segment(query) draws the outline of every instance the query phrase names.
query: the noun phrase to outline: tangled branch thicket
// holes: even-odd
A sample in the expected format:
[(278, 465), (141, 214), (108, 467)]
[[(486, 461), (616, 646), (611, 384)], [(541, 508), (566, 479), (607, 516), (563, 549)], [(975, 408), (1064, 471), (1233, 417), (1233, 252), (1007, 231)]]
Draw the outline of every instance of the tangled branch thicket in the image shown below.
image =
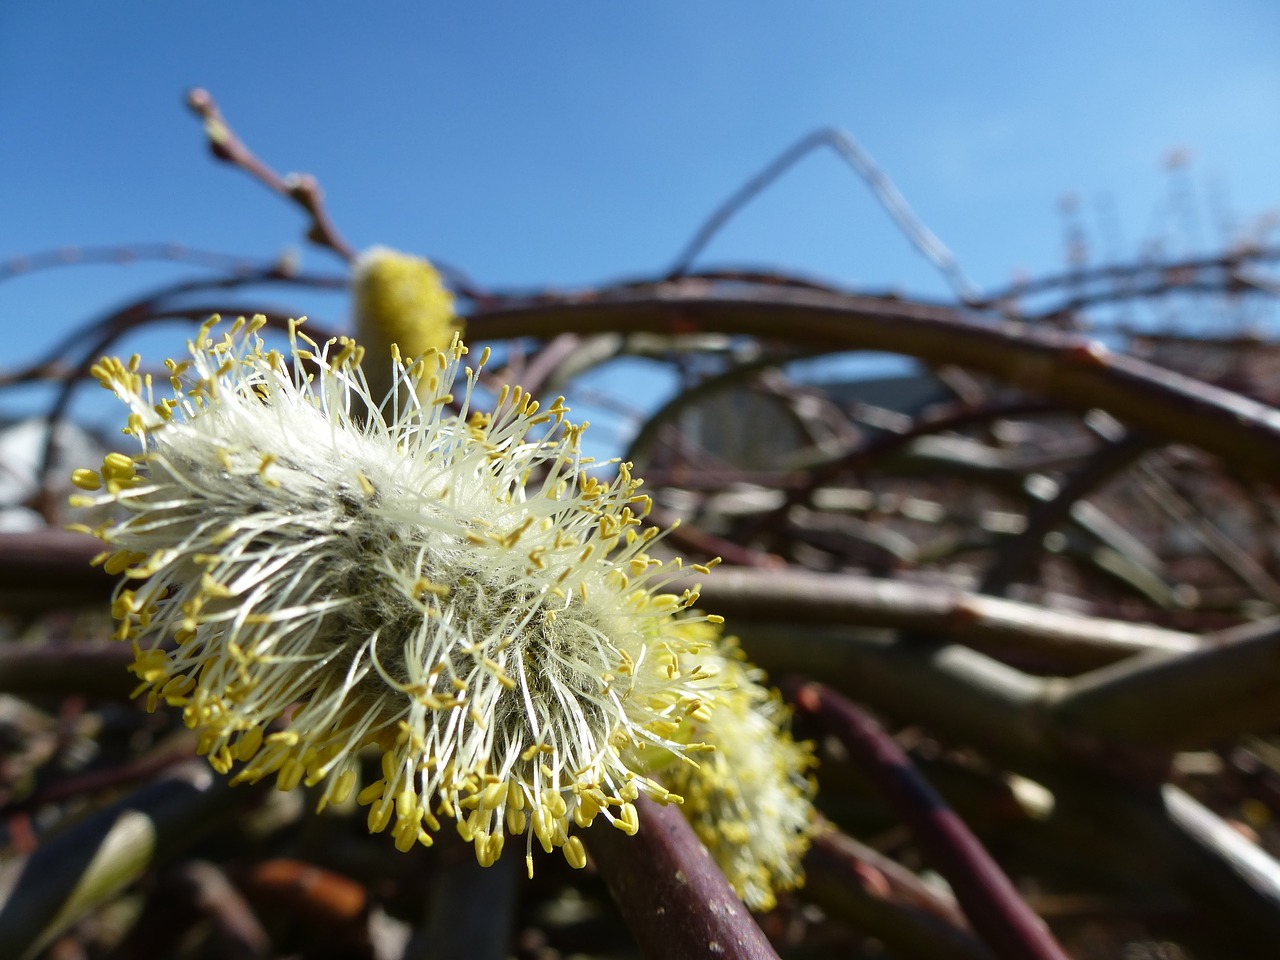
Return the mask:
[[(0, 389), (51, 384), (27, 490), (2, 507), (0, 692), (3, 956), (339, 957), (782, 956), (1219, 958), (1268, 955), (1280, 939), (1280, 496), (1280, 344), (1250, 323), (1269, 314), (1280, 250), (1260, 231), (1208, 256), (1087, 267), (1073, 226), (1070, 270), (983, 295), (856, 143), (833, 130), (805, 138), (719, 209), (664, 276), (570, 293), (503, 293), (437, 264), (458, 309), (424, 262), (379, 250), (358, 257), (328, 218), (314, 178), (277, 175), (240, 140), (206, 92), (191, 94), (214, 156), (256, 178), (306, 213), (308, 238), (344, 264), (332, 274), (165, 245), (13, 258), (0, 278), (81, 262), (163, 259), (200, 271), (93, 321), (26, 368), (0, 371)], [(831, 146), (871, 185), (901, 229), (949, 280), (955, 302), (867, 295), (773, 271), (692, 269), (705, 238), (801, 155)], [(589, 370), (635, 356), (669, 367), (682, 389), (637, 421), (621, 462), (590, 467), (562, 419)], [(252, 464), (226, 440), (231, 409), (243, 422), (308, 406), (322, 463), (282, 457), (262, 431)], [(67, 415), (91, 374), (130, 402), (143, 452), (125, 457)], [(311, 320), (309, 350), (283, 337), (314, 291), (350, 288), (379, 367)], [(145, 325), (189, 320), (199, 378), (150, 358), (104, 366), (99, 359)], [(914, 359), (912, 375), (833, 382), (797, 376), (799, 361), (870, 349)], [(458, 371), (457, 331), (491, 358), (468, 374), (465, 402), (415, 359)], [(503, 831), (563, 851), (525, 879), (501, 853)], [(267, 343), (205, 341), (209, 315), (255, 317)], [(228, 786), (197, 753), (277, 780), (282, 790)], [(88, 451), (105, 461), (74, 476), (99, 514), (68, 513), (69, 476)], [(352, 552), (360, 516), (379, 531), (366, 569)], [(0, 441), (15, 477), (24, 424), (12, 423)], [(334, 501), (293, 513), (288, 484)], [(96, 540), (62, 528), (73, 519), (113, 544), (100, 571)], [(175, 381), (173, 401), (142, 389), (146, 374)], [(176, 415), (187, 441), (146, 441)], [(297, 314), (264, 306), (264, 290), (292, 295)], [(362, 469), (347, 476), (346, 451), (378, 448)], [(366, 829), (394, 821), (397, 851)], [(271, 435), (302, 447), (298, 418)], [(237, 483), (234, 498), (216, 500), (221, 474)]]

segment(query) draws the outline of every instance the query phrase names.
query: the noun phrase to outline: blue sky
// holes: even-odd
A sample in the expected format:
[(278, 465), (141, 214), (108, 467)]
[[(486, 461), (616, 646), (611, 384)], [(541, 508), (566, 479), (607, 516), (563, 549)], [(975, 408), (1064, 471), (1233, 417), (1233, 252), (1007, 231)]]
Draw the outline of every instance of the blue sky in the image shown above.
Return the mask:
[[(570, 286), (659, 271), (724, 195), (795, 139), (817, 126), (838, 125), (857, 137), (981, 287), (999, 286), (1017, 270), (1040, 274), (1063, 264), (1058, 198), (1074, 191), (1101, 252), (1133, 253), (1158, 219), (1167, 184), (1161, 161), (1173, 147), (1193, 150), (1191, 180), (1204, 207), (1201, 246), (1220, 241), (1213, 220), (1229, 209), (1241, 223), (1280, 206), (1280, 6), (1269, 0), (1040, 4), (1006, 2), (869, 4), (848, 2), (556, 3), (150, 3), (118, 0), (108, 3), (5, 3), (0, 12), (0, 257), (71, 244), (162, 241), (266, 257), (300, 244), (300, 215), (243, 176), (210, 160), (181, 94), (194, 84), (209, 88), (250, 146), (276, 168), (317, 174), (339, 227), (357, 248), (380, 243), (446, 259), (489, 286)], [(848, 170), (833, 155), (812, 156), (728, 227), (703, 262), (771, 265), (858, 286), (937, 295), (946, 290)], [(0, 367), (31, 357), (58, 332), (182, 269), (98, 267), (56, 271), (0, 284)], [(284, 302), (335, 325), (344, 322), (343, 301), (290, 295)], [(321, 251), (305, 250), (307, 266), (338, 266)], [(1102, 231), (1095, 211), (1109, 203), (1114, 211)]]

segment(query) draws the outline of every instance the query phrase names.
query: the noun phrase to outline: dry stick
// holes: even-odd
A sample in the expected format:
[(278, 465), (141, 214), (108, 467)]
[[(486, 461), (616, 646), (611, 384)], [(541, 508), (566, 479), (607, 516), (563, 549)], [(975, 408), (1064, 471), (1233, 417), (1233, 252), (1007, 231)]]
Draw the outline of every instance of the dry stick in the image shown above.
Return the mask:
[[(1183, 881), (1189, 886), (1198, 887), (1206, 900), (1217, 900), (1216, 907), (1237, 918), (1231, 934), (1251, 941), (1258, 957), (1273, 950), (1280, 933), (1280, 864), (1260, 847), (1195, 799), (1174, 785), (1162, 787), (1161, 796), (1169, 827), (1174, 833), (1174, 846), (1181, 848), (1184, 856), (1194, 856), (1198, 861)], [(1136, 826), (1141, 830), (1147, 822)]]
[(42, 843), (30, 857), (5, 865), (13, 877), (0, 904), (0, 957), (29, 958), (79, 918), (112, 899), (154, 865), (162, 863), (232, 810), (236, 802), (254, 794), (243, 789), (233, 798), (224, 778), (216, 777), (204, 761), (192, 761), (163, 779), (144, 787), (112, 807), (102, 810), (70, 829)]
[(258, 264), (242, 255), (191, 248), (179, 243), (141, 243), (104, 246), (73, 246), (12, 256), (0, 262), (0, 282), (44, 270), (62, 267), (101, 264), (127, 265), (142, 261), (160, 261), (180, 263), (225, 272), (249, 272), (257, 269)]
[(55, 641), (36, 644), (0, 643), (0, 692), (24, 695), (84, 695), (127, 700), (138, 685), (138, 678), (126, 670), (136, 657), (128, 644), (113, 642)]
[[(350, 283), (346, 276), (295, 272), (287, 263), (277, 262), (270, 264), (254, 264), (251, 269), (237, 270), (232, 275), (211, 279), (187, 280), (159, 288), (137, 300), (78, 327), (62, 338), (31, 366), (5, 376), (3, 383), (25, 382), (39, 376), (42, 371), (51, 367), (66, 354), (80, 355), (85, 340), (112, 331), (118, 334), (146, 322), (147, 317), (167, 302), (196, 293), (278, 283), (327, 290), (345, 290)], [(254, 309), (251, 313), (268, 312)]]
[(778, 956), (675, 805), (662, 806), (642, 796), (636, 802), (640, 823), (638, 834), (628, 837), (600, 818), (586, 836), (590, 851), (623, 916), (646, 957), (655, 960), (775, 960)]
[[(964, 591), (851, 574), (829, 574), (797, 570), (721, 568), (710, 577), (688, 576), (677, 582), (677, 590), (701, 581), (703, 606), (743, 623), (820, 623), (899, 628), (933, 633), (989, 650), (1020, 648), (1043, 652), (1072, 667), (1102, 666), (1146, 650), (1191, 651), (1200, 645), (1195, 635), (1162, 628), (1059, 611)], [(25, 590), (33, 591), (52, 586), (62, 590), (62, 602), (94, 602), (109, 595), (115, 581), (87, 564), (103, 548), (92, 536), (45, 530), (38, 533), (0, 534), (0, 585), (20, 577)], [(766, 557), (742, 557), (757, 565), (767, 564)], [(723, 545), (699, 540), (695, 543), (709, 548)], [(38, 675), (47, 667), (32, 667)]]
[[(0, 807), (0, 818), (7, 818), (20, 813), (36, 810), (46, 805), (74, 798), (85, 798), (96, 793), (109, 790), (118, 790), (127, 784), (147, 779), (194, 758), (197, 744), (196, 734), (184, 728), (139, 758), (123, 762), (111, 767), (69, 776), (40, 787), (28, 796)], [(68, 692), (81, 692), (81, 688), (68, 685)], [(133, 686), (137, 685), (122, 671), (118, 671)]]
[[(840, 677), (853, 695), (895, 712), (910, 703), (920, 719), (1020, 757), (1043, 756), (1055, 741), (1075, 753), (1101, 759), (1112, 746), (1160, 747), (1172, 752), (1280, 723), (1280, 625), (1274, 620), (1207, 635), (1199, 640), (1173, 631), (1046, 610), (1007, 601), (909, 584), (813, 573), (722, 569), (702, 585), (702, 603), (738, 622), (749, 654), (767, 670), (803, 669), (822, 676)], [(1045, 683), (962, 647), (844, 634), (807, 640), (804, 632), (770, 633), (759, 628), (768, 619), (778, 623), (819, 622), (889, 626), (958, 637), (978, 645), (1025, 643), (1076, 651), (1089, 648), (1091, 633), (1100, 654), (1103, 636), (1131, 653), (1150, 643), (1149, 651), (1076, 678)]]
[(1174, 886), (1204, 918), (1215, 923), (1215, 938), (1238, 947), (1245, 941), (1252, 949), (1227, 955), (1254, 957), (1271, 956), (1280, 937), (1280, 865), (1254, 842), (1176, 786), (1170, 785), (1135, 790), (1104, 780), (1070, 777), (1064, 782), (1050, 782), (1057, 803), (1046, 827), (1053, 832), (1045, 837), (1060, 846), (1068, 845), (1111, 879), (1125, 876), (1147, 887)]
[(672, 279), (683, 276), (704, 247), (733, 215), (805, 155), (824, 146), (829, 147), (848, 163), (873, 193), (908, 241), (942, 273), (957, 295), (963, 300), (975, 299), (976, 291), (961, 270), (953, 254), (915, 215), (890, 179), (848, 133), (834, 128), (821, 128), (808, 134), (788, 148), (720, 205), (700, 228), (677, 258), (668, 275)]
[(505, 960), (511, 953), (522, 865), (516, 856), (508, 855), (487, 868), (478, 864), (473, 848), (455, 835), (441, 835), (436, 847), (437, 865), (426, 890), (428, 907), (425, 921), (404, 951), (401, 960)]
[(1046, 702), (1048, 721), (1080, 747), (1126, 742), (1146, 748), (1183, 749), (1210, 744), (1245, 732), (1270, 729), (1280, 722), (1280, 621), (1273, 619), (1208, 635), (1201, 649), (1181, 654), (1151, 652), (1056, 685)]
[(806, 879), (803, 896), (830, 914), (883, 941), (893, 955), (926, 960), (949, 958), (953, 960), (992, 960), (988, 948), (973, 937), (964, 918), (953, 901), (934, 892), (905, 868), (832, 828), (821, 828), (802, 862)]
[(183, 864), (164, 878), (169, 896), (186, 901), (198, 912), (196, 919), (204, 918), (213, 926), (211, 940), (220, 960), (265, 960), (272, 955), (270, 939), (250, 904), (218, 866), (210, 862), (197, 860)]
[(1080, 284), (1107, 281), (1118, 294), (1130, 289), (1136, 285), (1135, 278), (1150, 275), (1162, 281), (1168, 289), (1177, 288), (1189, 278), (1206, 269), (1216, 269), (1233, 276), (1239, 267), (1248, 263), (1280, 260), (1280, 247), (1268, 247), (1232, 251), (1226, 255), (1215, 257), (1199, 257), (1178, 261), (1152, 262), (1148, 260), (1110, 265), (1045, 276), (1015, 283), (1003, 289), (995, 291), (978, 302), (977, 306), (996, 306), (1003, 302)]
[(518, 383), (531, 395), (541, 395), (561, 365), (583, 349), (583, 339), (575, 334), (565, 334), (553, 339), (544, 345), (519, 369), (511, 372), (504, 378), (511, 382)]
[(1119, 439), (1105, 444), (1085, 465), (1071, 475), (1054, 497), (1033, 507), (1028, 516), (1025, 529), (998, 552), (995, 560), (984, 576), (978, 592), (1002, 596), (1019, 575), (1032, 568), (1042, 549), (1045, 536), (1068, 517), (1074, 507), (1094, 490), (1128, 466), (1150, 449), (1150, 442), (1141, 435), (1127, 434)]
[(946, 878), (975, 930), (987, 941), (997, 955), (1008, 960), (1068, 960), (1065, 953), (975, 837), (916, 770), (900, 747), (876, 722), (849, 701), (820, 684), (790, 685), (790, 698), (800, 714), (814, 717), (827, 732), (835, 736), (910, 828), (926, 855)]
[(751, 522), (743, 536), (748, 538), (783, 521), (794, 507), (810, 504), (817, 489), (843, 474), (868, 467), (876, 460), (899, 451), (922, 438), (1003, 418), (1055, 411), (1056, 406), (1037, 401), (1017, 400), (993, 403), (979, 407), (953, 408), (937, 416), (916, 421), (910, 428), (899, 433), (875, 436), (844, 454), (811, 470), (806, 485), (786, 493), (783, 503), (768, 514)]
[[(813, 573), (720, 569), (702, 585), (702, 604), (738, 623), (748, 653), (767, 670), (802, 669), (826, 677), (838, 677), (853, 696), (895, 713), (910, 705), (918, 719), (1018, 757), (1045, 756), (1055, 742), (1082, 756), (1095, 756), (1115, 745), (1186, 749), (1280, 723), (1280, 626), (1275, 619), (1195, 638), (1155, 628), (1087, 617), (915, 585)], [(1069, 680), (1040, 681), (964, 647), (845, 633), (807, 639), (808, 631), (762, 631), (762, 620), (779, 624), (807, 622), (894, 626), (920, 632), (948, 634), (977, 645), (1024, 643), (1073, 650), (1087, 649), (1091, 632), (1133, 652), (1149, 642), (1152, 649)]]
[(378, 953), (375, 897), (363, 883), (305, 860), (277, 857), (242, 865), (233, 874), (236, 885), (262, 913), (277, 921), (288, 920), (309, 930), (311, 943), (325, 945), (324, 955), (356, 960), (383, 960), (388, 950)]
[[(841, 644), (845, 657), (829, 658), (831, 643), (792, 629), (785, 654), (777, 657), (776, 669), (824, 670), (852, 694), (891, 715), (902, 714), (942, 734), (948, 742), (977, 744), (988, 757), (1042, 778), (1055, 795), (1055, 808), (1041, 835), (1058, 849), (1064, 845), (1109, 870), (1137, 876), (1144, 883), (1172, 882), (1196, 903), (1210, 904), (1209, 915), (1224, 918), (1223, 931), (1243, 938), (1280, 937), (1280, 865), (1222, 821), (1172, 786), (1132, 786), (1077, 766), (1044, 763), (1051, 739), (1035, 727), (1042, 712), (1035, 702), (1050, 686), (1007, 670), (993, 671), (990, 661), (965, 648), (873, 643)], [(760, 648), (746, 645), (755, 660)]]
[(330, 249), (349, 262), (355, 259), (355, 252), (341, 237), (328, 217), (323, 205), (323, 193), (314, 177), (304, 174), (292, 174), (281, 177), (254, 155), (227, 124), (211, 94), (204, 89), (194, 88), (187, 93), (187, 106), (203, 119), (205, 132), (212, 154), (218, 159), (238, 167), (277, 194), (291, 200), (304, 210), (312, 220), (306, 238), (320, 246)]
[(524, 301), (476, 311), (467, 323), (473, 338), (486, 340), (522, 336), (546, 337), (565, 332), (644, 331), (666, 333), (718, 332), (787, 339), (793, 344), (840, 349), (874, 349), (914, 356), (929, 364), (958, 366), (986, 374), (1077, 409), (1102, 408), (1139, 429), (1165, 439), (1192, 444), (1220, 456), (1233, 468), (1271, 478), (1280, 455), (1280, 412), (1256, 401), (1131, 357), (1110, 353), (1096, 342), (1012, 323), (979, 324), (968, 311), (824, 292), (773, 287), (729, 292), (688, 280), (645, 291), (596, 291), (590, 300)]
[(1135, 488), (1157, 506), (1173, 523), (1189, 532), (1211, 553), (1216, 556), (1225, 568), (1258, 597), (1275, 605), (1280, 604), (1280, 586), (1263, 565), (1257, 562), (1249, 552), (1234, 541), (1217, 526), (1206, 512), (1194, 505), (1160, 472), (1156, 463), (1146, 463), (1136, 473)]
[[(0, 609), (13, 610), (65, 607), (79, 603), (97, 601), (110, 594), (116, 580), (98, 567), (91, 567), (90, 562), (102, 549), (101, 543), (91, 536), (53, 529), (0, 534)], [(4, 668), (0, 665), (0, 678), (4, 677)]]
[(851, 574), (832, 574), (790, 569), (773, 571), (721, 567), (710, 577), (687, 576), (674, 585), (677, 590), (701, 581), (702, 606), (739, 623), (821, 623), (905, 629), (953, 639), (990, 651), (1014, 650), (1043, 652), (1075, 667), (1102, 666), (1151, 649), (1180, 653), (1197, 649), (1201, 643), (1195, 635), (1152, 626), (1071, 613), (950, 588)]

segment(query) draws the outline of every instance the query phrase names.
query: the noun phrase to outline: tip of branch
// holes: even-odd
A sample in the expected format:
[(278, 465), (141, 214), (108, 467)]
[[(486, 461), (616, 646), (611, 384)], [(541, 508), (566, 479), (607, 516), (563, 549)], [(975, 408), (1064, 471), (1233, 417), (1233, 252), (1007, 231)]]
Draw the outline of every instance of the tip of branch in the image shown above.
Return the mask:
[(211, 94), (206, 89), (199, 87), (193, 87), (186, 92), (185, 97), (186, 105), (193, 111), (202, 116), (206, 116), (211, 112), (216, 111), (216, 105)]

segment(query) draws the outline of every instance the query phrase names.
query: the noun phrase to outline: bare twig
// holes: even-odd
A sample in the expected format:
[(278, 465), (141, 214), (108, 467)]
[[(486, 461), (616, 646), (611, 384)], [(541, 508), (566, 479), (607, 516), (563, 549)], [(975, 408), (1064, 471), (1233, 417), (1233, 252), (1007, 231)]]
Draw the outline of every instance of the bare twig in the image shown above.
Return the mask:
[(823, 147), (829, 147), (848, 163), (869, 188), (910, 243), (938, 269), (961, 300), (968, 301), (976, 298), (977, 293), (960, 268), (953, 254), (915, 215), (890, 179), (848, 133), (834, 128), (821, 128), (808, 134), (792, 145), (721, 204), (700, 228), (677, 258), (667, 275), (671, 280), (685, 275), (693, 262), (711, 239), (734, 214), (807, 154)]
[(783, 521), (794, 507), (811, 504), (814, 491), (843, 474), (868, 467), (881, 458), (902, 450), (922, 438), (1014, 416), (1024, 416), (1055, 411), (1058, 407), (1040, 401), (1016, 400), (986, 404), (980, 407), (956, 406), (931, 417), (921, 419), (902, 432), (877, 435), (810, 471), (804, 486), (787, 492), (782, 504), (768, 515), (758, 519), (748, 527), (743, 536), (748, 538)]
[(982, 593), (1002, 595), (1016, 578), (1031, 568), (1043, 547), (1044, 537), (1070, 515), (1074, 507), (1094, 490), (1116, 474), (1126, 468), (1151, 448), (1145, 436), (1129, 434), (1116, 441), (1109, 442), (1063, 484), (1052, 498), (1033, 507), (1028, 516), (1025, 529), (999, 551), (994, 562), (984, 576), (980, 589)]
[(1187, 500), (1152, 462), (1141, 465), (1135, 473), (1135, 487), (1169, 517), (1171, 521), (1192, 534), (1206, 549), (1220, 560), (1225, 568), (1258, 596), (1274, 604), (1280, 605), (1280, 584), (1244, 549), (1223, 532), (1208, 514)]
[(992, 954), (970, 931), (967, 922), (954, 901), (930, 888), (902, 866), (828, 826), (818, 833), (804, 860), (805, 898), (884, 942), (894, 954), (924, 960), (951, 958), (958, 960), (991, 960)]
[[(80, 917), (113, 898), (151, 866), (163, 862), (233, 809), (233, 798), (224, 778), (216, 777), (204, 761), (193, 761), (41, 845), (30, 857), (6, 865), (14, 877), (0, 906), (0, 954), (17, 959), (30, 957)], [(238, 799), (248, 799), (255, 791), (240, 790)]]
[(971, 832), (916, 770), (900, 747), (875, 721), (849, 701), (819, 684), (797, 682), (783, 685), (799, 714), (814, 718), (826, 732), (836, 737), (908, 826), (931, 861), (947, 879), (971, 924), (998, 956), (1010, 960), (1067, 960), (1066, 954)]
[(29, 695), (52, 694), (70, 695), (79, 694), (126, 699), (137, 685), (137, 678), (125, 670), (135, 657), (128, 644), (109, 642), (60, 642), (33, 644), (0, 644), (0, 691)]
[(640, 828), (635, 836), (627, 837), (600, 818), (587, 836), (591, 852), (619, 908), (646, 957), (652, 960), (705, 960), (710, 957), (726, 960), (777, 960), (776, 953), (676, 807), (659, 805), (642, 796), (637, 800)]
[(1130, 743), (1171, 750), (1201, 746), (1245, 732), (1270, 729), (1280, 722), (1280, 622), (1274, 619), (1210, 635), (1199, 649), (1179, 654), (1154, 651), (1060, 684), (1049, 704), (1049, 720), (1078, 743)]
[(721, 332), (787, 340), (803, 348), (874, 349), (914, 356), (929, 364), (970, 368), (1076, 409), (1099, 408), (1154, 436), (1198, 446), (1223, 458), (1234, 469), (1270, 478), (1280, 457), (1280, 415), (1267, 405), (1128, 356), (1113, 354), (1096, 342), (1015, 323), (981, 324), (963, 310), (797, 289), (719, 290), (695, 281), (679, 281), (639, 293), (624, 291), (582, 298), (512, 302), (474, 313), (467, 325), (474, 339), (641, 330), (668, 333)]
[[(232, 871), (234, 882), (265, 916), (291, 918), (298, 927), (308, 930), (309, 953), (319, 947), (318, 953), (359, 960), (379, 960), (387, 955), (374, 933), (375, 901), (365, 885), (349, 877), (308, 861), (275, 856)], [(404, 960), (397, 951), (397, 960)]]
[(89, 265), (127, 265), (143, 261), (166, 261), (201, 267), (226, 273), (253, 272), (259, 265), (245, 256), (191, 248), (179, 243), (139, 243), (104, 246), (71, 246), (25, 254), (14, 255), (0, 262), (0, 282), (44, 270), (62, 267)]
[[(0, 808), (0, 817), (9, 817), (18, 813), (35, 810), (44, 805), (63, 801), (72, 798), (83, 798), (105, 790), (114, 790), (132, 782), (148, 778), (194, 758), (197, 743), (195, 735), (184, 729), (140, 758), (111, 767), (64, 778), (41, 787), (30, 795)], [(117, 670), (120, 681), (136, 687), (132, 679), (122, 670)], [(88, 684), (81, 683), (75, 686), (76, 691), (93, 692), (84, 689)], [(100, 667), (98, 672), (111, 673)]]
[(116, 581), (99, 567), (91, 567), (90, 562), (102, 549), (100, 542), (88, 535), (53, 529), (31, 532), (0, 533), (0, 606), (8, 610), (29, 610), (52, 606), (67, 606), (100, 600), (109, 595)]
[(1231, 945), (1230, 956), (1267, 956), (1280, 936), (1280, 864), (1247, 837), (1181, 789), (1169, 784), (1136, 789), (1104, 779), (1068, 775), (1066, 781), (1049, 781), (1057, 801), (1043, 838), (1059, 848), (1072, 848), (1086, 856), (1103, 877), (1125, 877), (1148, 886), (1168, 884), (1180, 891), (1214, 926), (1216, 946)]
[[(1147, 259), (1130, 263), (1113, 263), (1098, 267), (1050, 275), (1016, 283), (985, 296), (975, 306), (994, 306), (1026, 296), (1044, 293), (1091, 283), (1120, 297), (1137, 287), (1149, 284), (1153, 278), (1164, 284), (1166, 290), (1176, 289), (1180, 281), (1204, 282), (1204, 272), (1222, 278), (1218, 290), (1229, 292), (1240, 268), (1246, 264), (1280, 260), (1280, 246), (1232, 251), (1222, 256), (1192, 258), (1179, 261), (1154, 261)], [(1062, 311), (1060, 305), (1045, 313)]]
[(488, 867), (482, 867), (477, 861), (473, 848), (455, 835), (443, 834), (437, 846), (437, 868), (429, 883), (425, 922), (411, 941), (402, 960), (504, 960), (510, 955), (515, 929), (515, 914), (520, 877), (519, 860), (510, 854)]
[(238, 167), (277, 194), (294, 202), (309, 215), (311, 224), (306, 236), (313, 243), (331, 250), (348, 262), (355, 260), (355, 251), (342, 239), (324, 209), (322, 192), (315, 178), (307, 174), (291, 174), (281, 177), (254, 155), (229, 126), (210, 93), (202, 88), (194, 88), (187, 93), (187, 104), (203, 121), (211, 152), (218, 159)]
[(703, 606), (727, 617), (731, 624), (764, 624), (825, 623), (864, 627), (890, 627), (955, 639), (993, 653), (1008, 651), (1038, 652), (1066, 667), (1102, 666), (1144, 651), (1188, 652), (1200, 646), (1194, 635), (1138, 623), (1104, 619), (932, 585), (846, 574), (834, 575), (794, 569), (774, 571), (720, 568), (709, 578), (687, 578), (680, 582), (681, 587), (703, 580), (701, 594)]
[(188, 898), (199, 913), (212, 922), (214, 943), (220, 956), (229, 960), (262, 960), (270, 955), (270, 940), (250, 905), (217, 865), (204, 861), (191, 861), (180, 866), (168, 876), (175, 886), (168, 894)]

